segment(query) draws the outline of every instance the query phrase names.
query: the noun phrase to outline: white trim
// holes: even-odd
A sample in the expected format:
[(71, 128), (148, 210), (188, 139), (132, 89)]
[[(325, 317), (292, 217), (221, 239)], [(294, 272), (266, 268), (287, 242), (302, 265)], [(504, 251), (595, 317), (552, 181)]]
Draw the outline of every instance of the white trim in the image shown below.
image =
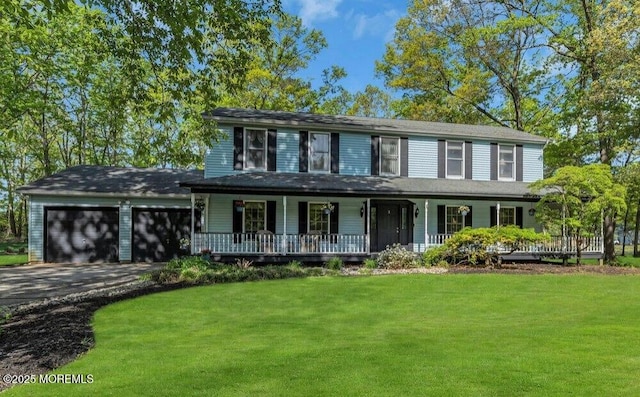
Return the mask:
[[(466, 166), (465, 161), (465, 141), (450, 140), (446, 140), (445, 143), (445, 154), (444, 152), (445, 158), (445, 179), (465, 179), (465, 170)], [(448, 151), (450, 143), (457, 143), (461, 144), (462, 149), (461, 162), (461, 175), (449, 175), (449, 171), (448, 166), (449, 156)]]
[(246, 231), (246, 209), (247, 211), (246, 204), (249, 203), (262, 203), (264, 206), (264, 213), (263, 222), (265, 230), (266, 230), (267, 226), (267, 201), (265, 200), (243, 200), (244, 205), (242, 213), (242, 233), (251, 233)]
[[(331, 133), (327, 132), (317, 131), (309, 131), (307, 146), (307, 153), (308, 161), (307, 168), (309, 173), (327, 174), (331, 173)], [(327, 170), (314, 170), (312, 167), (312, 135), (326, 135), (328, 138), (328, 163)]]
[[(379, 139), (379, 175), (384, 176), (399, 176), (401, 173), (401, 167), (402, 163), (401, 158), (402, 155), (401, 150), (401, 137), (387, 136), (380, 136)], [(392, 139), (397, 141), (397, 173), (387, 173), (382, 171), (383, 160), (382, 157), (382, 147), (384, 139)]]
[[(517, 169), (516, 171), (517, 164), (516, 155), (517, 157), (516, 144), (505, 144), (497, 143), (497, 163), (498, 161), (497, 168), (497, 179), (500, 181), (515, 181), (516, 179)], [(513, 158), (512, 163), (512, 177), (501, 177), (500, 172), (500, 167), (501, 147), (507, 147), (512, 146), (512, 154)]]
[[(261, 128), (243, 127), (243, 170), (267, 170), (268, 145), (268, 130)], [(254, 131), (263, 132), (264, 136), (263, 147), (263, 165), (260, 167), (247, 167), (247, 160), (248, 158), (247, 153), (249, 141), (247, 138), (248, 130)]]

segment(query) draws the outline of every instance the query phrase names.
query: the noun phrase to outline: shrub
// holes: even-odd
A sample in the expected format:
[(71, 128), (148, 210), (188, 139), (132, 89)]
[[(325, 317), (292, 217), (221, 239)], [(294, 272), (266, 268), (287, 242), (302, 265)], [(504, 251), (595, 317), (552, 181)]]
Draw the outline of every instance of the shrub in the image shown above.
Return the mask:
[(246, 269), (252, 267), (253, 263), (252, 261), (248, 260), (245, 258), (237, 258), (236, 261), (235, 266), (238, 268), (242, 269)]
[(426, 251), (423, 255), (424, 262), (431, 265), (454, 264), (483, 265), (487, 266), (494, 265), (500, 265), (501, 256), (526, 248), (530, 245), (546, 241), (548, 236), (536, 232), (532, 229), (521, 229), (515, 225), (489, 228), (466, 228), (456, 233), (441, 246)]
[(415, 253), (407, 250), (399, 244), (394, 244), (393, 246), (389, 246), (378, 255), (377, 262), (379, 267), (390, 269), (398, 269), (419, 267), (420, 261), (418, 255)]
[(300, 261), (296, 260), (292, 260), (286, 265), (289, 267), (293, 269), (298, 269), (302, 268), (302, 264)]
[(364, 260), (363, 265), (366, 269), (373, 269), (377, 268), (378, 264), (378, 263), (375, 259), (369, 258), (368, 258)]
[(344, 264), (342, 260), (338, 257), (332, 257), (325, 264), (328, 269), (333, 270), (339, 270), (343, 268)]

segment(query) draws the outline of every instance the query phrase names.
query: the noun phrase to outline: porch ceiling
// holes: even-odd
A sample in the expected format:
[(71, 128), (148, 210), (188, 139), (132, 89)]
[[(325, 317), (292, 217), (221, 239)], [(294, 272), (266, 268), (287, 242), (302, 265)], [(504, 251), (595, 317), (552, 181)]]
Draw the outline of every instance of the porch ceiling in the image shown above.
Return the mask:
[(471, 197), (477, 199), (506, 199), (518, 201), (538, 201), (539, 197), (532, 195), (526, 182), (482, 181), (418, 178), (373, 176), (358, 176), (333, 174), (254, 172), (248, 172), (205, 179), (198, 179), (182, 182), (180, 186), (190, 188), (193, 193), (218, 193), (274, 195), (312, 196), (320, 194), (326, 196), (397, 198), (403, 197), (448, 198)]

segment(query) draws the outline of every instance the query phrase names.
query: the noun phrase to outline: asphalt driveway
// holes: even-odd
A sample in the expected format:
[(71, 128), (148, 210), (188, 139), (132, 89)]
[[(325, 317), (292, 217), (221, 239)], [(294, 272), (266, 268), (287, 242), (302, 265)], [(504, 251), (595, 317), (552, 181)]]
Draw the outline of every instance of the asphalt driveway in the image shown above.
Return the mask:
[(64, 296), (70, 294), (84, 292), (101, 288), (116, 286), (137, 280), (140, 275), (162, 267), (162, 264), (139, 263), (131, 264), (112, 263), (108, 264), (42, 264), (11, 267), (0, 267), (0, 307), (26, 303), (43, 299)]

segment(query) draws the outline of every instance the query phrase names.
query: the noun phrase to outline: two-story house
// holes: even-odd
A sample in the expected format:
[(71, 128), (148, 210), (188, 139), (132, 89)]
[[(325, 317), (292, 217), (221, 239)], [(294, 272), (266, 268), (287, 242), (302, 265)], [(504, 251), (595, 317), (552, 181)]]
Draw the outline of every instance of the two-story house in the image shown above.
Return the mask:
[(461, 228), (511, 224), (537, 229), (533, 209), (537, 199), (529, 193), (528, 184), (542, 177), (544, 138), (508, 128), (497, 127), (241, 109), (218, 108), (203, 116), (216, 123), (226, 138), (214, 145), (206, 156), (204, 172), (80, 166), (22, 187), (30, 202), (29, 250), (32, 261), (162, 261), (179, 254), (187, 245), (195, 253), (205, 251), (222, 258), (255, 257), (285, 260), (296, 258), (321, 260), (338, 255), (355, 260), (383, 250), (386, 246), (398, 243), (419, 252), (438, 244)]

